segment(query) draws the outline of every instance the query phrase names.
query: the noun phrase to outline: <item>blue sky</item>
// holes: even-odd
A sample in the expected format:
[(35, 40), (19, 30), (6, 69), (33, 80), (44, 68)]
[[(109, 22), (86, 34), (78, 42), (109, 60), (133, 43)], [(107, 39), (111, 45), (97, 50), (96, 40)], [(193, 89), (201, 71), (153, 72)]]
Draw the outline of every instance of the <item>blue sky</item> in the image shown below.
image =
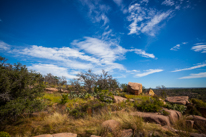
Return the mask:
[(121, 83), (136, 82), (141, 83), (147, 88), (151, 87), (154, 88), (159, 85), (163, 85), (167, 87), (206, 87), (206, 0), (105, 0), (8, 0), (0, 0), (0, 55), (7, 58), (9, 63), (13, 63), (20, 62), (29, 68), (43, 74), (51, 73), (57, 76), (65, 76), (69, 79), (75, 78), (77, 73), (91, 69), (96, 73), (100, 73), (103, 68)]

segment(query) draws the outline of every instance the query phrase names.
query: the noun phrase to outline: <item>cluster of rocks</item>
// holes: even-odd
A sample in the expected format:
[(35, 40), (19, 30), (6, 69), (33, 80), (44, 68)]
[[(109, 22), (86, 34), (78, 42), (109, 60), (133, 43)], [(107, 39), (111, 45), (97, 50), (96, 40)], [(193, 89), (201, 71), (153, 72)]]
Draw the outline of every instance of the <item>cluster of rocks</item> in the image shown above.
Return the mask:
[(45, 91), (48, 93), (54, 93), (60, 91), (63, 93), (68, 93), (70, 91), (61, 89), (53, 88), (45, 88)]

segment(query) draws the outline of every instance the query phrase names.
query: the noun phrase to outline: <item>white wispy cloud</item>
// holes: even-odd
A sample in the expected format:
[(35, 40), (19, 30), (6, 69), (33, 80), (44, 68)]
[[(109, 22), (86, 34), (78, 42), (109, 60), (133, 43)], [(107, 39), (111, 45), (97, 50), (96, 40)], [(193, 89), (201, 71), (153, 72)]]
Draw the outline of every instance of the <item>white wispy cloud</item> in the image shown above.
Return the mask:
[(177, 45), (171, 48), (170, 50), (178, 51), (176, 50), (180, 49), (180, 44), (177, 44)]
[(172, 6), (175, 4), (173, 0), (165, 0), (161, 3), (163, 4), (161, 5)]
[(192, 74), (191, 74), (188, 76), (182, 77), (178, 79), (187, 79), (200, 78), (206, 78), (206, 72), (200, 72), (202, 73)]
[(64, 67), (60, 67), (56, 65), (50, 64), (33, 64), (32, 66), (28, 66), (28, 69), (33, 70), (35, 70), (40, 73), (44, 75), (48, 74), (49, 73), (50, 73), (55, 76), (62, 77), (60, 76), (65, 76), (66, 78), (71, 79), (76, 78), (76, 76), (72, 75), (71, 76), (68, 72), (68, 69)]
[(99, 63), (99, 60), (93, 57), (86, 55), (83, 53), (78, 51), (78, 50), (67, 47), (59, 48), (51, 48), (45, 47), (34, 45), (29, 48), (26, 48), (19, 52), (20, 53), (25, 55), (29, 55), (34, 57), (50, 59), (54, 60), (65, 61), (69, 61), (69, 58), (77, 58), (82, 60), (87, 61), (94, 63)]
[(132, 49), (129, 51), (133, 51), (137, 54), (141, 55), (142, 57), (149, 58), (155, 58), (155, 55), (153, 54), (147, 53), (143, 50), (139, 49)]
[(191, 70), (199, 68), (204, 67), (206, 66), (206, 64), (199, 64), (201, 65), (197, 65), (189, 68), (179, 69), (172, 71), (170, 72), (176, 72), (188, 70)]
[(10, 45), (2, 41), (0, 41), (0, 50), (9, 50), (10, 49)]
[(145, 33), (149, 35), (154, 36), (156, 32), (161, 26), (161, 24), (164, 20), (169, 18), (172, 12), (172, 10), (164, 11), (158, 11), (157, 9), (153, 8), (149, 8), (147, 7), (147, 3), (143, 2), (142, 3), (140, 2), (141, 3), (136, 3), (129, 6), (128, 11), (130, 15), (127, 17), (128, 21), (132, 22), (129, 26), (129, 30), (131, 31), (127, 34), (135, 34), (139, 35), (141, 33)]
[[(34, 45), (28, 46), (26, 47), (28, 48), (8, 50), (10, 51), (8, 52), (14, 54), (13, 50), (14, 51), (21, 56), (26, 56), (28, 60), (31, 59), (35, 58), (44, 59), (44, 64), (48, 64), (47, 65), (37, 64), (33, 64), (33, 68), (37, 70), (45, 68), (49, 66), (49, 64), (59, 66), (66, 68), (70, 70), (74, 70), (78, 72), (82, 70), (86, 70), (91, 69), (95, 72), (99, 72), (103, 69), (110, 72), (114, 72), (114, 70), (123, 71), (127, 72), (127, 69), (121, 64), (115, 61), (125, 59), (125, 54), (128, 52), (134, 52), (139, 55), (146, 58), (155, 58), (154, 54), (147, 53), (143, 50), (139, 49), (126, 49), (119, 45), (117, 40), (111, 39), (104, 39), (88, 37), (84, 37), (84, 39), (82, 40), (74, 40), (71, 44), (72, 48), (70, 47), (64, 47), (60, 48), (52, 47), (46, 47)], [(135, 70), (130, 72), (134, 73), (139, 71)], [(103, 35), (105, 36), (112, 32), (108, 31), (108, 34)], [(73, 71), (71, 71), (72, 74), (76, 73)], [(2, 41), (3, 45), (5, 45), (4, 41), (3, 43)], [(51, 66), (54, 67), (56, 66)]]
[(149, 70), (145, 70), (146, 72), (141, 73), (134, 75), (138, 77), (143, 77), (151, 74), (163, 71), (163, 69), (150, 69)]
[(160, 13), (158, 13), (144, 26), (141, 31), (142, 33), (146, 33), (152, 36), (154, 36), (156, 32), (156, 29), (158, 28), (155, 28), (159, 26), (157, 25), (168, 17), (170, 16), (168, 15), (170, 15), (172, 11), (170, 9), (169, 11)]
[(193, 50), (196, 52), (206, 53), (206, 44), (202, 43), (196, 43), (195, 45), (197, 46), (194, 46), (190, 49)]
[(122, 0), (112, 0), (119, 6), (121, 6), (122, 2)]
[(87, 53), (94, 55), (96, 57), (100, 58), (101, 62), (106, 64), (111, 63), (116, 60), (124, 58), (124, 56), (123, 56), (127, 51), (127, 50), (123, 48), (114, 41), (106, 41), (95, 38), (87, 37), (83, 37), (86, 39), (82, 41), (78, 41), (76, 40), (72, 42), (72, 45), (78, 46), (81, 50), (83, 50)]
[(85, 0), (81, 0), (79, 1), (83, 4), (82, 5), (86, 6), (85, 5), (87, 6), (89, 10), (88, 15), (93, 21), (94, 22), (99, 22), (103, 21), (104, 22), (103, 25), (106, 25), (109, 21), (109, 19), (106, 14), (107, 14), (107, 13), (110, 9), (111, 8), (107, 5), (99, 3), (101, 2), (99, 1), (95, 1)]

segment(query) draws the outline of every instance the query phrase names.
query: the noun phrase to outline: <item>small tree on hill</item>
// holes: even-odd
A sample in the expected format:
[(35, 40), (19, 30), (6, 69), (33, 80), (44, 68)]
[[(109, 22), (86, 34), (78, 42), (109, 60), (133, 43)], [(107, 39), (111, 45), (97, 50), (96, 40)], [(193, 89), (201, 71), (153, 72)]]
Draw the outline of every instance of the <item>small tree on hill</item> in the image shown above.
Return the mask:
[(19, 63), (13, 65), (9, 64), (5, 64), (6, 59), (2, 57), (0, 57), (0, 107), (0, 122), (4, 121), (4, 120), (12, 118), (16, 118), (19, 115), (25, 112), (27, 113), (31, 113), (42, 108), (43, 106), (41, 102), (41, 101), (37, 98), (41, 96), (44, 89), (43, 79), (42, 75), (32, 71), (28, 71), (25, 65), (23, 66)]

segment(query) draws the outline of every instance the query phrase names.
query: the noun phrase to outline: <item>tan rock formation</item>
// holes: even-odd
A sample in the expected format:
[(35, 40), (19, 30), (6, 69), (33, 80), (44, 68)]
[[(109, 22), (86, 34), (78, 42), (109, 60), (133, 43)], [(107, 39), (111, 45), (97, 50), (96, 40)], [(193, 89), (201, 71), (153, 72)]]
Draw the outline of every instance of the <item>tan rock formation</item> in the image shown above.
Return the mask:
[(194, 128), (199, 129), (200, 128), (201, 129), (205, 129), (206, 131), (206, 118), (199, 116), (195, 115), (191, 115), (187, 117), (185, 117), (189, 120), (195, 121), (194, 122)]
[(154, 113), (139, 112), (133, 112), (129, 114), (133, 115), (131, 116), (135, 116), (142, 117), (146, 122), (150, 122), (162, 125), (163, 126), (165, 125), (170, 126), (170, 121), (168, 116), (158, 115), (160, 114)]
[(43, 135), (33, 136), (34, 137), (53, 137), (53, 135), (49, 134), (41, 134)]
[(128, 99), (118, 96), (114, 96), (114, 103), (117, 103), (124, 102)]
[(182, 116), (181, 112), (175, 110), (171, 110), (164, 108), (165, 111), (171, 114), (169, 114), (170, 123), (174, 123), (173, 124), (179, 120)]
[(142, 84), (138, 83), (129, 82), (128, 85), (127, 89), (129, 93), (135, 94), (136, 95), (140, 95), (138, 94), (142, 93)]
[(185, 105), (189, 103), (188, 99), (190, 98), (187, 96), (174, 96), (172, 97), (167, 97), (165, 100), (165, 101), (176, 104), (180, 104)]
[(151, 89), (149, 89), (146, 94), (151, 95), (149, 96), (154, 96), (155, 94), (153, 90)]
[(77, 134), (69, 133), (59, 133), (55, 134), (44, 134), (36, 136), (32, 136), (35, 137), (77, 137)]
[(104, 121), (101, 126), (103, 127), (101, 128), (107, 129), (111, 132), (112, 132), (119, 129), (121, 126), (122, 125), (118, 122), (114, 120), (106, 120), (108, 121)]
[(77, 134), (69, 133), (56, 133), (58, 134), (53, 134), (53, 137), (77, 137)]

